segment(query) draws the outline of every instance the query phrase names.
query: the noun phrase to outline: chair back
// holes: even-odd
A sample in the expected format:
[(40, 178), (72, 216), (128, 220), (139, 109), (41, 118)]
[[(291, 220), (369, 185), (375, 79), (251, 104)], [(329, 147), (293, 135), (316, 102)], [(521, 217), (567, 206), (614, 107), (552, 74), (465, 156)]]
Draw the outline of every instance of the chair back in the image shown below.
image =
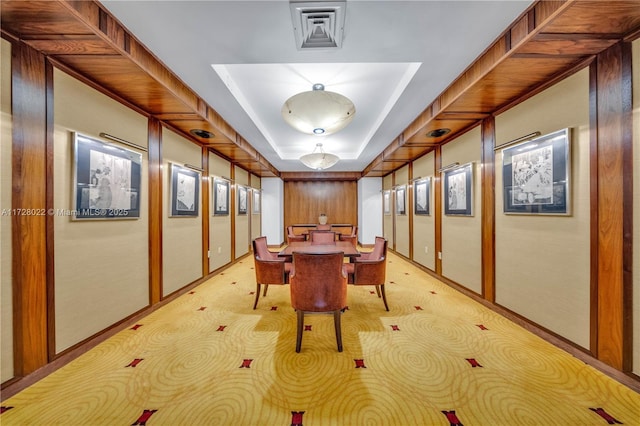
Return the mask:
[(266, 236), (262, 236), (254, 239), (253, 244), (254, 254), (258, 256), (262, 260), (277, 260), (277, 255), (273, 253), (268, 250), (267, 240)]
[(312, 254), (293, 252), (293, 270), (290, 281), (291, 304), (294, 309), (309, 312), (326, 312), (344, 309), (347, 305), (347, 278), (343, 270), (343, 253)]
[(316, 227), (317, 230), (326, 231), (330, 231), (331, 229), (331, 225), (329, 224), (318, 224)]
[(368, 259), (373, 260), (378, 260), (384, 256), (386, 258), (387, 244), (387, 240), (382, 237), (377, 236), (375, 239), (374, 247), (371, 253), (368, 257)]
[(312, 230), (310, 233), (310, 240), (312, 245), (329, 244), (336, 245), (335, 238), (335, 232), (331, 231), (325, 231)]

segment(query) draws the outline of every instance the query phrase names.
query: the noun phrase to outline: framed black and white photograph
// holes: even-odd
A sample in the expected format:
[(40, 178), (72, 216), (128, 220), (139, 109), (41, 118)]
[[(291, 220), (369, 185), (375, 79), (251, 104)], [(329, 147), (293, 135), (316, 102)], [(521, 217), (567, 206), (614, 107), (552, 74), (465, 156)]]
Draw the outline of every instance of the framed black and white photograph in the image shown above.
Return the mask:
[(406, 188), (403, 184), (403, 186), (398, 186), (395, 191), (396, 211), (396, 215), (406, 215)]
[(415, 182), (414, 183), (414, 213), (417, 215), (430, 215), (430, 185), (431, 181), (430, 177), (425, 179), (421, 179)]
[(230, 186), (229, 181), (221, 178), (214, 178), (213, 194), (214, 210), (214, 215), (229, 215), (229, 188)]
[(252, 192), (253, 192), (252, 208), (252, 213), (255, 214), (260, 214), (261, 210), (261, 195), (259, 190), (254, 189)]
[(390, 190), (386, 190), (384, 191), (383, 192), (383, 207), (384, 215), (391, 215), (391, 192)]
[(570, 129), (567, 128), (515, 145), (503, 149), (502, 153), (503, 189), (503, 212), (509, 214), (535, 214), (570, 215)]
[(199, 213), (199, 199), (200, 173), (194, 170), (171, 163), (170, 171), (171, 175), (170, 217), (198, 217)]
[(73, 220), (96, 219), (136, 219), (140, 217), (141, 176), (142, 157), (140, 153), (84, 135), (74, 132), (73, 137), (74, 160), (73, 169)]
[(246, 215), (247, 213), (247, 188), (243, 186), (238, 185), (237, 187), (238, 199), (238, 214), (241, 215)]
[(444, 179), (443, 200), (445, 215), (450, 215), (473, 216), (472, 205), (473, 207), (473, 163), (469, 163), (444, 171)]

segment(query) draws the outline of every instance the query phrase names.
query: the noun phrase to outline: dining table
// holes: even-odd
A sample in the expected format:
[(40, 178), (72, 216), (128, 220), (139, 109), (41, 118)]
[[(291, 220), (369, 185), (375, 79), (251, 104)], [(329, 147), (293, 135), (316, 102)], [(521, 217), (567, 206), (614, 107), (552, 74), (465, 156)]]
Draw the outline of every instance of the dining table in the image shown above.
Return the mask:
[(282, 250), (278, 253), (278, 257), (290, 257), (294, 252), (298, 252), (308, 254), (319, 254), (343, 252), (345, 257), (356, 257), (360, 256), (360, 253), (352, 243), (348, 241), (336, 241), (335, 244), (313, 244), (309, 241), (296, 241), (290, 243)]

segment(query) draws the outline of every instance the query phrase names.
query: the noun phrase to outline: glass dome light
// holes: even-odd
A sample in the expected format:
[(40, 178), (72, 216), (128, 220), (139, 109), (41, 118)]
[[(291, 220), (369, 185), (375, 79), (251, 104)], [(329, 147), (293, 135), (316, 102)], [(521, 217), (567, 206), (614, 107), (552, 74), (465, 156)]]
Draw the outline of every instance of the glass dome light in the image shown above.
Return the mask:
[(324, 90), (324, 84), (313, 84), (313, 90), (300, 93), (289, 98), (284, 104), (281, 110), (282, 118), (293, 128), (305, 134), (328, 135), (336, 132), (347, 126), (353, 119), (355, 115), (355, 105), (346, 97), (337, 93)]

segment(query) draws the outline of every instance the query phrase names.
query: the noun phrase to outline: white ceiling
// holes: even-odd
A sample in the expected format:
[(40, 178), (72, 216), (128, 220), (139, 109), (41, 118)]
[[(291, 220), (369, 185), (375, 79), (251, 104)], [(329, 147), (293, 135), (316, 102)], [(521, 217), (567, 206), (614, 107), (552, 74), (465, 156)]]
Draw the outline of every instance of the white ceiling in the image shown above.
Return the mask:
[[(471, 1), (373, 1), (347, 0), (342, 48), (329, 50), (298, 50), (288, 1), (217, 1), (152, 0), (136, 1), (102, 0), (105, 7), (187, 85), (196, 92), (244, 138), (280, 171), (311, 171), (296, 159), (313, 150), (317, 142), (322, 142), (326, 151), (339, 155), (342, 159), (329, 171), (361, 171), (388, 145), (531, 4), (531, 0)], [(292, 129), (281, 119), (281, 108), (286, 99), (302, 91), (310, 90), (313, 83), (323, 83), (327, 89), (348, 96), (355, 104), (356, 114), (352, 123), (342, 131), (328, 136), (307, 136)]]

